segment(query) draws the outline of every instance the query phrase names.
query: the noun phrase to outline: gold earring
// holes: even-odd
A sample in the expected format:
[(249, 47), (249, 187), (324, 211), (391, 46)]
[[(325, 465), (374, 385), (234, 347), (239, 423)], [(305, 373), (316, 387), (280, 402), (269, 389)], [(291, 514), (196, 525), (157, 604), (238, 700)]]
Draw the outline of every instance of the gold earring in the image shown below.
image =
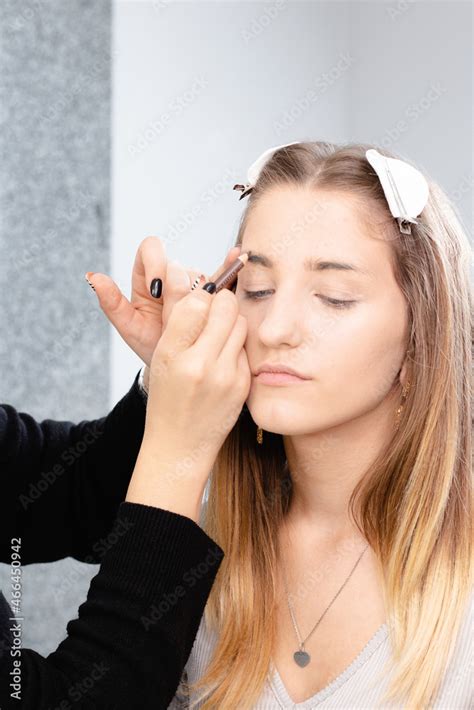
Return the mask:
[(261, 427), (257, 426), (257, 442), (260, 444), (262, 444), (263, 440), (263, 431)]
[(407, 383), (406, 387), (402, 387), (402, 402), (398, 408), (396, 412), (395, 427), (396, 431), (399, 428), (401, 412), (403, 411), (404, 407), (404, 401), (406, 398), (409, 390), (411, 386), (411, 384), (408, 380)]

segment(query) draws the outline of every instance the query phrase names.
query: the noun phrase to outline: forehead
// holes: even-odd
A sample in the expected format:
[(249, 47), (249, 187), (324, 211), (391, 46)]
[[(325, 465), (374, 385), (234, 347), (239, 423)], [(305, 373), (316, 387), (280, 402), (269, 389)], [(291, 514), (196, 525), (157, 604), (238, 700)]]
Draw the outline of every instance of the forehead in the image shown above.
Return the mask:
[(274, 268), (284, 266), (302, 264), (308, 256), (318, 259), (337, 260), (358, 267), (360, 274), (379, 276), (387, 275), (391, 271), (390, 244), (366, 225), (361, 215), (362, 206), (353, 196), (338, 192), (286, 186), (280, 186), (262, 195), (249, 215), (242, 241), (242, 252), (249, 250), (268, 256)]

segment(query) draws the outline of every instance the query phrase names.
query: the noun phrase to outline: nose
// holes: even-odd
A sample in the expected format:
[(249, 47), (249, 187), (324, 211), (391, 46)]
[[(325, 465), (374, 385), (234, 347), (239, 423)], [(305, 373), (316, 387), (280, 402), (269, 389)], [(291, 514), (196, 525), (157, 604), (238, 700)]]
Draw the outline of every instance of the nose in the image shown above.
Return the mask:
[(293, 297), (281, 290), (272, 294), (268, 300), (264, 300), (261, 306), (262, 318), (257, 329), (260, 341), (270, 349), (280, 347), (284, 345), (295, 347), (299, 346), (304, 338), (304, 323), (303, 306)]

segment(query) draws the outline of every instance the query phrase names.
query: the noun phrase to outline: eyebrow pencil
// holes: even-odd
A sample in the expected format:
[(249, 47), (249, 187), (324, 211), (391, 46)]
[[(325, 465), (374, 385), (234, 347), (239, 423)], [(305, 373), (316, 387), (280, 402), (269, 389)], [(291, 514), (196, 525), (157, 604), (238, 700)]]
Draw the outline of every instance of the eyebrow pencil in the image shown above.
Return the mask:
[[(209, 282), (202, 287), (203, 289), (207, 290), (211, 293), (217, 293), (223, 288), (231, 286), (235, 280), (239, 271), (244, 267), (249, 257), (248, 253), (243, 253), (237, 257), (235, 261), (219, 276), (217, 278), (215, 282)], [(211, 284), (214, 283), (216, 287), (210, 287), (209, 284)]]

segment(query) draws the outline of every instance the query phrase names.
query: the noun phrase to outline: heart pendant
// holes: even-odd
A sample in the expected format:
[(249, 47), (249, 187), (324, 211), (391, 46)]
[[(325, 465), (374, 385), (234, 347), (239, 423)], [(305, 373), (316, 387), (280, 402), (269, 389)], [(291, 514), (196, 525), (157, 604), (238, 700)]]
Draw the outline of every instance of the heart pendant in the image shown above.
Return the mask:
[(305, 651), (298, 651), (294, 653), (294, 659), (297, 664), (301, 667), (305, 667), (310, 661), (310, 655)]

